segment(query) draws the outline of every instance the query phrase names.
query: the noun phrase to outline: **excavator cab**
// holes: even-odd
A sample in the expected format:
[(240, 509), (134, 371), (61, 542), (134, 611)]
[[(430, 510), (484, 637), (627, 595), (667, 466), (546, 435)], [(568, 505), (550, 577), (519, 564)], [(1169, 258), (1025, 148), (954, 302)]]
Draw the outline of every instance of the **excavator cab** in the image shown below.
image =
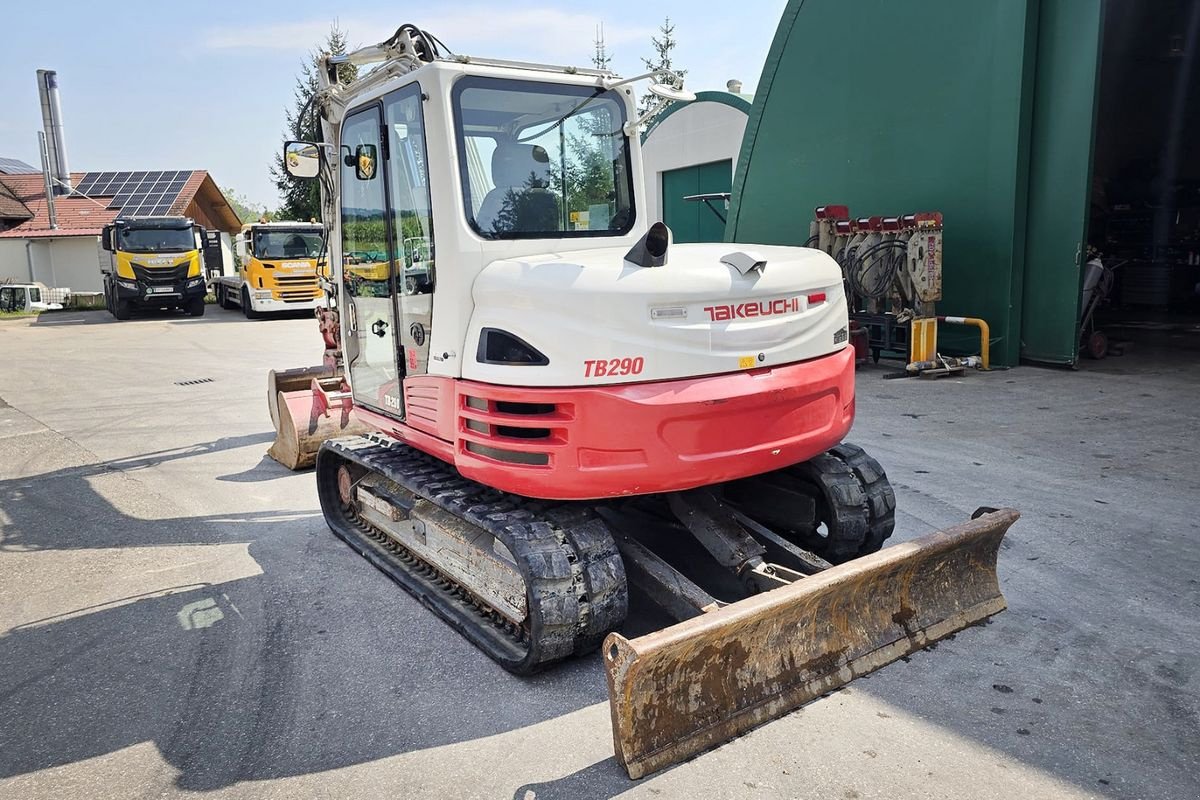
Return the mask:
[[(999, 543), (1017, 513), (987, 509), (961, 526), (883, 549), (895, 522), (895, 495), (880, 463), (844, 439), (854, 419), (854, 369), (842, 272), (825, 252), (801, 247), (673, 243), (667, 226), (647, 217), (633, 80), (598, 71), (442, 55), (434, 37), (405, 25), (389, 40), (345, 56), (325, 56), (317, 99), (324, 142), (285, 144), (289, 173), (311, 177), (316, 152), (334, 275), (330, 288), (346, 370), (334, 387), (313, 378), (308, 418), (293, 414), (307, 453), (314, 442), (318, 496), (331, 530), (511, 673), (527, 674), (600, 648), (608, 677), (616, 757), (635, 778), (701, 752), (1005, 608), (994, 570)], [(633, 640), (621, 635), (631, 583), (680, 622)], [(662, 98), (687, 99), (677, 76), (659, 70), (650, 91)], [(342, 63), (382, 64), (346, 86), (336, 78)], [(368, 271), (355, 254), (384, 253)]]

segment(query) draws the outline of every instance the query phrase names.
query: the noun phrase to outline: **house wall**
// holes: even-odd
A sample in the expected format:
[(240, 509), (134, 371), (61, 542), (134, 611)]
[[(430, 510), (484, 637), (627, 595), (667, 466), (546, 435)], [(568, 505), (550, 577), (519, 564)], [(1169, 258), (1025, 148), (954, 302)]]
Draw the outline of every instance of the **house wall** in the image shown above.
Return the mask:
[[(98, 253), (98, 236), (82, 236), (57, 239), (0, 239), (0, 282), (7, 279), (16, 282), (39, 282), (50, 288), (69, 288), (78, 292), (102, 291), (102, 285)], [(27, 254), (26, 242), (32, 242)]]
[(53, 270), (59, 287), (68, 287), (77, 292), (92, 291), (103, 291), (103, 286), (98, 253), (99, 237), (90, 236), (53, 240), (50, 250)]
[(0, 283), (7, 282), (26, 282), (30, 281), (30, 275), (24, 239), (0, 239)]

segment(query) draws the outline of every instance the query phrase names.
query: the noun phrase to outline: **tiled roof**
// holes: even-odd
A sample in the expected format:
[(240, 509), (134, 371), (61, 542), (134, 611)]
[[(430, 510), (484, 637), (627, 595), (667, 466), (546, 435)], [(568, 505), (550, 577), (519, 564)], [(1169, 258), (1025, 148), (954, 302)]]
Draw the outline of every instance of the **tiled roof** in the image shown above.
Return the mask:
[[(36, 238), (99, 235), (101, 228), (115, 218), (120, 211), (108, 208), (105, 201), (76, 196), (55, 198), (57, 230), (50, 227), (44, 188), (44, 180), (42, 174), (24, 174), (19, 175), (0, 175), (0, 183), (4, 183), (32, 214), (31, 218), (10, 230), (0, 233), (0, 238)], [(77, 182), (83, 173), (72, 173), (72, 181)]]
[[(76, 195), (55, 198), (57, 229), (50, 228), (42, 174), (0, 175), (0, 184), (6, 185), (15, 199), (27, 209), (26, 221), (8, 231), (0, 232), (0, 238), (38, 238), (100, 235), (102, 227), (120, 215), (120, 210), (107, 208), (108, 200), (104, 198), (93, 199)], [(194, 170), (170, 210), (170, 214), (183, 214), (208, 176), (206, 171)], [(72, 184), (78, 186), (85, 172), (72, 173)]]
[(176, 199), (171, 208), (169, 213), (173, 215), (180, 215), (185, 214), (188, 206), (192, 201), (206, 178), (208, 173), (202, 170), (193, 171), (193, 172)]
[[(42, 174), (28, 175), (0, 175), (0, 184), (5, 185), (29, 213), (16, 218), (29, 217), (15, 227), (0, 233), (0, 238), (42, 238), (99, 235), (103, 226), (115, 219), (122, 211), (107, 208), (111, 198), (101, 197), (94, 199), (77, 195), (56, 198), (55, 205), (58, 228), (50, 229)], [(208, 221), (202, 222), (234, 234), (240, 227), (241, 222), (207, 171), (193, 170), (168, 212), (173, 215), (184, 215), (195, 201), (198, 213), (207, 215)], [(77, 187), (86, 173), (72, 173), (72, 184)]]
[(23, 220), (31, 218), (33, 214), (6, 185), (0, 182), (0, 219), (6, 219), (10, 220), (17, 219)]

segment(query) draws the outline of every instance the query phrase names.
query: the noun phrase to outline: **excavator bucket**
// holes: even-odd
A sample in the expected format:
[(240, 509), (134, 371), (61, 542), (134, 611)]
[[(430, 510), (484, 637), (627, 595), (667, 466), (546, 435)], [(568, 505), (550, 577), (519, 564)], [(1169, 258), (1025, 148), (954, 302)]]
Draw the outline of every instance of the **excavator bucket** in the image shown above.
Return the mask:
[(336, 373), (332, 367), (322, 365), (280, 371), (272, 370), (268, 373), (267, 399), (269, 411), (274, 428), (278, 433), (280, 420), (279, 407), (279, 394), (309, 389), (312, 379), (325, 379), (335, 377)]
[(278, 416), (275, 440), (267, 454), (290, 470), (300, 470), (314, 466), (317, 453), (325, 440), (342, 436), (363, 435), (371, 429), (357, 419), (348, 400), (330, 402), (329, 394), (321, 389), (321, 381), (341, 381), (337, 378), (317, 379), (310, 379), (310, 388), (291, 392), (278, 391), (276, 405)]
[(617, 758), (634, 780), (701, 753), (784, 714), (829, 691), (1006, 609), (995, 569), (1001, 540), (1019, 514), (1010, 508), (982, 513), (967, 523), (885, 549), (632, 640), (613, 632), (603, 645)]

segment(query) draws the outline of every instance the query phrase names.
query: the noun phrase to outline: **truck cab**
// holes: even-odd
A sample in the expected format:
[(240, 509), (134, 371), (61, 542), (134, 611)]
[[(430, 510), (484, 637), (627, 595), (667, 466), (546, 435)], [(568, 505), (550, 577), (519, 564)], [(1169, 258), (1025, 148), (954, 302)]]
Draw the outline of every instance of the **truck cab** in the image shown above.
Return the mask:
[(109, 253), (109, 263), (102, 267), (106, 307), (118, 320), (128, 319), (135, 309), (182, 309), (192, 316), (203, 316), (206, 291), (201, 254), (204, 230), (188, 217), (133, 217), (117, 219), (102, 229), (102, 248)]
[(240, 307), (249, 319), (271, 312), (313, 309), (323, 305), (324, 295), (319, 283), (319, 262), (323, 247), (323, 233), (321, 224), (297, 222), (265, 222), (245, 225), (234, 243), (238, 266), (236, 274), (217, 278), (214, 282), (214, 291), (222, 308)]

